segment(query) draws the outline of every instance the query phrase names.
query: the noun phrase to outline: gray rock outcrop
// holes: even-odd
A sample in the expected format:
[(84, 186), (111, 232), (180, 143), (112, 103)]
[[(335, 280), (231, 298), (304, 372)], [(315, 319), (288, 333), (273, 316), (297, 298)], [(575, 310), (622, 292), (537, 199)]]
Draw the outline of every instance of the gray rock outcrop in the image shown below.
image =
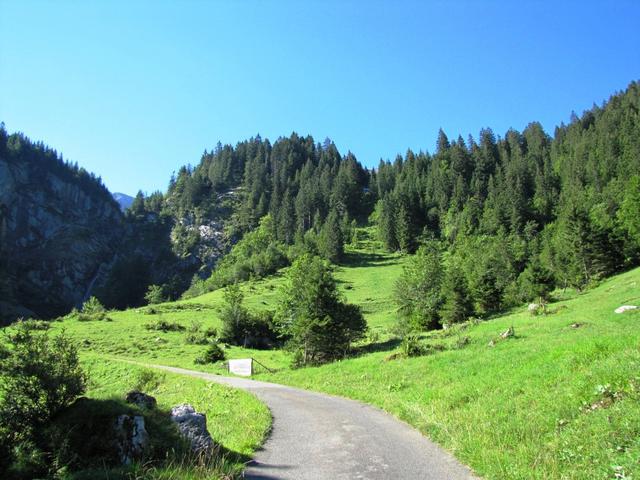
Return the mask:
[(150, 409), (154, 409), (158, 403), (154, 397), (144, 393), (137, 390), (132, 390), (126, 394), (125, 400), (127, 403), (134, 404), (141, 408)]
[(141, 457), (149, 443), (149, 435), (145, 427), (145, 421), (143, 416), (133, 416), (124, 414), (118, 416), (115, 423), (115, 437), (116, 445), (120, 462), (125, 465), (130, 465), (132, 461)]
[(197, 454), (204, 455), (208, 455), (212, 453), (215, 445), (206, 425), (206, 416), (195, 411), (194, 407), (188, 404), (183, 404), (172, 408), (171, 413), (171, 420), (177, 424), (178, 429), (183, 437), (190, 442), (192, 451)]
[(116, 202), (111, 199), (109, 193), (72, 178), (63, 178), (54, 171), (26, 158), (19, 161), (0, 158), (0, 239), (0, 252), (6, 260), (3, 273), (12, 289), (4, 295), (10, 298), (13, 309), (3, 308), (0, 315), (10, 322), (20, 309), (44, 318), (66, 313), (74, 306), (79, 306), (85, 298), (87, 291), (102, 265), (110, 261), (114, 254), (122, 231), (122, 215)]

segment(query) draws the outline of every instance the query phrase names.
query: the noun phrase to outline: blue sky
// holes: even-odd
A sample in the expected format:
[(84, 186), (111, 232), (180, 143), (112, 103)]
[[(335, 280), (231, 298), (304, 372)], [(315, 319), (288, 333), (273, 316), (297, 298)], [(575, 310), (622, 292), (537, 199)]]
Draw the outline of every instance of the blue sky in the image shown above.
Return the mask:
[(210, 149), (219, 141), (234, 144), (258, 133), (273, 140), (296, 132), (334, 140), (342, 153), (351, 150), (365, 165), (372, 166), (408, 149), (433, 151), (438, 128), (442, 127), (450, 137), (475, 135), (486, 125), (502, 136), (510, 126), (521, 131), (530, 121), (539, 120), (549, 133), (574, 110), (579, 113), (640, 78), (640, 1), (563, 2), (463, 1), (421, 2), (291, 1), (60, 1), (0, 0), (0, 119), (9, 131), (22, 131), (35, 140), (41, 140), (102, 178), (111, 190), (133, 194), (137, 191), (165, 190), (172, 172), (185, 163), (196, 164), (205, 148)]

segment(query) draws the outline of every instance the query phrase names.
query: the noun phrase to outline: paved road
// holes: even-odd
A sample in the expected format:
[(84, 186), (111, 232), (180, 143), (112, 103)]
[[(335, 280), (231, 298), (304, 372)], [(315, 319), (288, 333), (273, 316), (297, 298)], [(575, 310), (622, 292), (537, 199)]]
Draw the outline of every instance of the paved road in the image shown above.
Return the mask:
[(458, 480), (475, 478), (469, 469), (458, 462), (449, 454), (406, 424), (375, 408), (355, 401), (275, 384), (234, 377), (228, 377), (166, 366), (148, 365), (173, 372), (197, 377), (249, 391), (254, 394), (268, 406), (273, 416), (272, 432), (262, 449), (258, 450), (245, 472), (246, 479), (338, 480), (420, 479), (429, 480)]

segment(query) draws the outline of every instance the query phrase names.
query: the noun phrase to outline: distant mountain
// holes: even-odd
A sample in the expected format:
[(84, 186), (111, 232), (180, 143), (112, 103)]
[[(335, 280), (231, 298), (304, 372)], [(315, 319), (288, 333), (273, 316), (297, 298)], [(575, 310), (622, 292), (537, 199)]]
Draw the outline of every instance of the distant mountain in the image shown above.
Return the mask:
[(112, 194), (113, 197), (120, 206), (121, 210), (123, 211), (127, 209), (132, 205), (134, 198), (130, 196), (123, 193), (119, 193), (117, 192)]

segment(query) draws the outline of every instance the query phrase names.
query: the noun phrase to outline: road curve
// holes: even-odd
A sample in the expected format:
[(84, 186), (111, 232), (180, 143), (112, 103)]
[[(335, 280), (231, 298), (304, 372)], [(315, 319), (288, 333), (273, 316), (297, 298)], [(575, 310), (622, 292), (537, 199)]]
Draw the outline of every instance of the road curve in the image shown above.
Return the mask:
[(462, 465), (448, 453), (409, 426), (378, 409), (355, 401), (276, 384), (158, 365), (145, 365), (180, 374), (188, 375), (246, 390), (254, 394), (270, 408), (273, 418), (272, 431), (264, 446), (254, 454), (254, 459), (245, 469), (245, 478), (257, 480), (348, 480), (354, 479), (367, 480), (391, 479), (456, 480), (476, 479), (468, 468)]

